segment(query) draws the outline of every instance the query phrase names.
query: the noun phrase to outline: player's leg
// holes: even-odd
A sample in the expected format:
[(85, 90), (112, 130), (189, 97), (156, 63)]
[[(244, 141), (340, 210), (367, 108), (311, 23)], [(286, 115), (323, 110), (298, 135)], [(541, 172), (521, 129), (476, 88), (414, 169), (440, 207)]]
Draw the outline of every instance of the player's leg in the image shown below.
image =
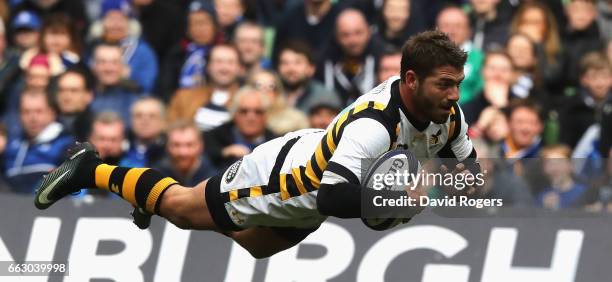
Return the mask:
[(290, 227), (253, 227), (245, 230), (230, 233), (229, 236), (249, 252), (254, 258), (265, 258), (290, 248), (296, 245), (302, 241), (319, 227), (302, 229)]

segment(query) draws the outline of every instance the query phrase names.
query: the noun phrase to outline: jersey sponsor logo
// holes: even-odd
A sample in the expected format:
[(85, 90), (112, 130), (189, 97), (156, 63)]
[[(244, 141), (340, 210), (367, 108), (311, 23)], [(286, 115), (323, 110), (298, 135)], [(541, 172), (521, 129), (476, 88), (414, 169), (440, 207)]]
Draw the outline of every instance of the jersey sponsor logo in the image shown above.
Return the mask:
[(439, 137), (442, 133), (442, 130), (439, 130), (437, 133), (431, 136), (430, 135), (429, 142), (429, 146), (433, 146), (439, 144), (440, 140), (439, 141)]
[(235, 177), (240, 166), (242, 161), (242, 159), (241, 159), (237, 161), (228, 168), (225, 178), (226, 183), (230, 183)]
[(119, 192), (119, 188), (117, 184), (111, 184), (111, 188), (110, 186), (112, 192), (118, 194)]

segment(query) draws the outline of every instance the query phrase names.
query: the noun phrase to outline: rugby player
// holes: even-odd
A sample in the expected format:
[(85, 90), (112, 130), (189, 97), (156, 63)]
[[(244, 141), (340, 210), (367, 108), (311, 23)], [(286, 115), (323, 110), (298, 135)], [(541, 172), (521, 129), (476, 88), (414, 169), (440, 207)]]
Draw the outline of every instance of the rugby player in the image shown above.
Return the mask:
[[(309, 129), (292, 132), (263, 144), (221, 173), (202, 182), (194, 187), (186, 187), (150, 168), (129, 168), (112, 166), (101, 162), (96, 155), (95, 149), (88, 143), (76, 144), (69, 153), (70, 158), (45, 178), (36, 195), (35, 206), (44, 210), (66, 195), (79, 191), (81, 187), (110, 190), (144, 212), (160, 215), (180, 228), (217, 231), (229, 236), (257, 258), (267, 257), (297, 244), (318, 227), (329, 215), (344, 218), (360, 218), (361, 189), (360, 183), (362, 158), (375, 158), (383, 153), (396, 148), (411, 150), (418, 158), (442, 157), (457, 160), (456, 172), (475, 163), (476, 153), (466, 134), (467, 126), (457, 102), (459, 98), (459, 86), (464, 77), (463, 68), (467, 55), (444, 34), (438, 31), (426, 31), (410, 38), (402, 49), (401, 75), (390, 78), (359, 98), (339, 114), (326, 130)], [(385, 191), (391, 193), (409, 193), (405, 191)]]

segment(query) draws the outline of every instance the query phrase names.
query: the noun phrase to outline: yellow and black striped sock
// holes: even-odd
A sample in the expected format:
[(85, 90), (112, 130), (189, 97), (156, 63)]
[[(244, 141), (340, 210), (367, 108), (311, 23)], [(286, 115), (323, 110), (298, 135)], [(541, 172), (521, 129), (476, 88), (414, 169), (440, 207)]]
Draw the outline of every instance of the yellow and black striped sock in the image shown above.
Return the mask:
[(179, 182), (169, 177), (163, 176), (159, 171), (149, 168), (135, 168), (119, 167), (106, 164), (98, 164), (95, 169), (95, 187), (100, 189), (107, 190), (121, 197), (133, 205), (144, 209), (151, 213), (159, 214), (159, 208), (162, 194), (171, 186)]

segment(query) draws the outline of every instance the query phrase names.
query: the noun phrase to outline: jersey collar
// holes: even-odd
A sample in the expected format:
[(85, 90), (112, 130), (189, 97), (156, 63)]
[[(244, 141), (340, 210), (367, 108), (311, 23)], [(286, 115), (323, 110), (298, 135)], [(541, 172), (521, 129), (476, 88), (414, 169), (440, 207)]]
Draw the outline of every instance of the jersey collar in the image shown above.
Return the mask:
[(421, 132), (425, 130), (429, 126), (431, 122), (423, 122), (416, 119), (408, 110), (405, 106), (401, 99), (400, 95), (399, 86), (400, 80), (398, 79), (392, 83), (391, 88), (391, 96), (394, 101), (399, 107), (408, 120), (417, 130)]

